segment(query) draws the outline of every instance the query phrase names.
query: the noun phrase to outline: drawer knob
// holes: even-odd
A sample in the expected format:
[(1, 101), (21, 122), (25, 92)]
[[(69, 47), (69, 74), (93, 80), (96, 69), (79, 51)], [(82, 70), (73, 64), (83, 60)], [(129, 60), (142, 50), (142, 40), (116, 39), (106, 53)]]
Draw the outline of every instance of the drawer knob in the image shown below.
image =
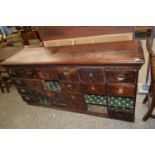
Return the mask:
[(93, 77), (93, 73), (89, 73), (89, 77)]
[(119, 88), (118, 91), (119, 94), (122, 94), (123, 92), (123, 88)]
[(24, 89), (19, 90), (22, 92), (26, 92), (26, 90)]
[(95, 87), (93, 86), (90, 88), (93, 90), (95, 90)]
[(75, 96), (73, 95), (70, 96), (72, 97), (70, 98), (75, 99)]
[(128, 77), (124, 74), (119, 74), (116, 76), (117, 80), (121, 81), (126, 79)]

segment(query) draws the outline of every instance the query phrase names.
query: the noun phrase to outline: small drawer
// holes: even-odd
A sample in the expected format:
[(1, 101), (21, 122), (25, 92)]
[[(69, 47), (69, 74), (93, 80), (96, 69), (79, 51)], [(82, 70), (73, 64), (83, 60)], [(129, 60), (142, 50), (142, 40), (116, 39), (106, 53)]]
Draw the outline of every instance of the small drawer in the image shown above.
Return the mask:
[(18, 92), (22, 95), (35, 95), (34, 91), (33, 91), (30, 89), (19, 87), (17, 87)]
[(9, 75), (11, 76), (9, 77), (16, 78), (20, 77), (20, 68), (11, 68), (7, 70)]
[(81, 81), (89, 83), (92, 82), (97, 83), (102, 82), (103, 84), (104, 80), (104, 74), (103, 69), (99, 68), (82, 68), (78, 71), (80, 72), (80, 77)]
[(83, 84), (81, 85), (82, 87), (83, 92), (87, 93), (98, 94), (103, 94), (104, 96), (105, 92), (105, 86), (101, 84)]
[(107, 87), (107, 94), (110, 96), (125, 96), (134, 97), (135, 95), (135, 85), (129, 84), (108, 84)]
[(45, 90), (41, 89), (35, 89), (34, 92), (35, 90), (35, 94), (38, 98), (39, 96), (46, 97), (47, 95), (47, 94)]
[(26, 95), (22, 95), (23, 100), (27, 102), (32, 102), (36, 101), (36, 98), (34, 96)]
[(79, 78), (77, 69), (60, 69), (62, 70), (57, 70), (57, 74), (60, 81), (64, 81), (75, 82), (79, 81)]
[(112, 118), (121, 120), (133, 122), (134, 120), (134, 113), (127, 112), (123, 112), (119, 111), (108, 110), (108, 114), (110, 118)]
[(82, 94), (78, 94), (68, 93), (69, 94), (65, 94), (66, 99), (69, 107), (69, 109), (78, 110), (83, 110), (81, 111), (86, 110), (86, 104), (84, 104), (84, 100), (81, 95)]
[(65, 97), (63, 93), (61, 92), (57, 92), (47, 91), (47, 96), (53, 100), (58, 100), (62, 102), (65, 102)]
[(27, 67), (23, 67), (22, 69), (21, 67), (20, 73), (23, 78), (36, 78), (37, 76), (35, 70), (32, 68)]
[(81, 87), (79, 83), (73, 83), (75, 84), (68, 82), (62, 82), (60, 83), (61, 89), (65, 92), (80, 92), (81, 91)]
[(106, 70), (106, 82), (113, 83), (133, 83), (137, 81), (137, 71), (135, 70)]
[(12, 78), (13, 83), (17, 86), (23, 86), (24, 84), (22, 79), (18, 78)]
[(33, 79), (35, 80), (31, 79), (24, 79), (23, 82), (25, 87), (27, 87), (35, 89), (43, 89), (44, 88), (41, 80), (39, 80)]
[(46, 69), (38, 68), (36, 69), (37, 75), (38, 75), (40, 79), (47, 80), (57, 80), (57, 78), (58, 80), (57, 75), (55, 70)]

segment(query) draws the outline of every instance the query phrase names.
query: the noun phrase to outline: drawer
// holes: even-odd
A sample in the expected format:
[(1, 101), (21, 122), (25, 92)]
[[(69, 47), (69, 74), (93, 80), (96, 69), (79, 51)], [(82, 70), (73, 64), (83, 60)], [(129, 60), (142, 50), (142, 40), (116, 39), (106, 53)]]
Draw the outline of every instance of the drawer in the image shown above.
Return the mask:
[(24, 79), (23, 82), (25, 87), (27, 87), (37, 89), (43, 89), (43, 85), (41, 80), (31, 79)]
[(135, 90), (136, 92), (135, 88), (136, 89), (135, 85), (129, 84), (108, 84), (107, 87), (107, 94), (110, 96), (125, 96), (134, 97), (135, 95)]
[(17, 86), (23, 86), (23, 84), (24, 84), (22, 79), (18, 78), (12, 78), (13, 83)]
[(79, 81), (79, 78), (77, 69), (60, 69), (62, 70), (57, 70), (58, 79), (61, 81), (64, 81), (75, 82)]
[(29, 67), (24, 67), (20, 69), (20, 74), (22, 77), (23, 78), (36, 78), (37, 76), (37, 75), (34, 69)]
[(11, 69), (7, 69), (8, 73), (10, 76), (10, 77), (15, 78), (21, 77), (20, 76), (20, 68), (9, 68)]
[(83, 110), (81, 111), (86, 110), (86, 104), (84, 104), (84, 100), (81, 95), (82, 94), (78, 94), (68, 93), (69, 94), (65, 94), (65, 98), (66, 96), (67, 103), (69, 107), (69, 109), (76, 110)]
[(41, 68), (37, 68), (36, 70), (37, 74), (38, 75), (40, 79), (47, 80), (57, 80), (58, 78), (57, 77), (56, 70), (45, 69)]
[(105, 86), (102, 84), (83, 84), (81, 85), (82, 87), (83, 92), (93, 94), (105, 94)]
[(47, 95), (51, 100), (51, 102), (52, 100), (54, 104), (56, 102), (57, 103), (61, 103), (59, 104), (64, 103), (62, 104), (66, 103), (66, 100), (64, 94), (61, 92), (57, 92), (47, 91)]
[(34, 91), (33, 90), (21, 87), (17, 87), (18, 92), (22, 95), (33, 95), (31, 96), (35, 95)]
[(33, 96), (27, 95), (23, 95), (21, 96), (24, 101), (28, 102), (32, 102), (36, 101), (36, 98)]
[(127, 112), (123, 112), (119, 111), (108, 110), (108, 114), (110, 118), (119, 119), (120, 120), (129, 121), (133, 122), (134, 120), (134, 113)]
[(133, 83), (137, 81), (137, 71), (135, 70), (106, 70), (106, 82), (113, 83)]
[(89, 83), (88, 82), (90, 83), (91, 82), (97, 83), (102, 82), (103, 84), (104, 80), (104, 76), (103, 69), (99, 68), (82, 68), (78, 71), (80, 72), (80, 77), (81, 81)]
[(68, 82), (61, 82), (60, 85), (61, 89), (66, 92), (80, 92), (81, 91), (81, 87), (79, 83), (73, 83), (75, 84)]
[(40, 97), (38, 96), (42, 97), (46, 97), (47, 95), (46, 91), (42, 89), (36, 89), (34, 90), (35, 92), (36, 97)]

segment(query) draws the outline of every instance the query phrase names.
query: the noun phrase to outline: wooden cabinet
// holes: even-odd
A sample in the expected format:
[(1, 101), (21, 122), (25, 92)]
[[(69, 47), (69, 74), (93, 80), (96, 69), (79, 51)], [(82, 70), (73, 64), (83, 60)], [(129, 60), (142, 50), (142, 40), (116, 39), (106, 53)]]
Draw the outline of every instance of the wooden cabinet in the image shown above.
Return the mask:
[[(32, 105), (42, 106), (70, 111), (111, 118), (128, 121), (134, 121), (135, 111), (138, 72), (141, 66), (144, 62), (143, 53), (142, 49), (140, 48), (141, 44), (137, 41), (129, 41), (125, 42), (108, 43), (85, 45), (68, 46), (48, 48), (30, 48), (28, 52), (32, 54), (27, 54), (28, 51), (21, 50), (20, 54), (15, 56), (3, 62), (3, 64), (7, 69), (24, 101)], [(21, 55), (24, 58), (21, 62)]]

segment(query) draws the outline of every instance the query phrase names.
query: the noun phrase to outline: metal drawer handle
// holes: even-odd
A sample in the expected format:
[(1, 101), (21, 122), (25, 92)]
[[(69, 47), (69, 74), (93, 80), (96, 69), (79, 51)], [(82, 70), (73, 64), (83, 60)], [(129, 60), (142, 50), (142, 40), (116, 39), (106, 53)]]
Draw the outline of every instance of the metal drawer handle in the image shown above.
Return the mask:
[(21, 89), (21, 92), (26, 92), (26, 90), (25, 89)]
[(124, 74), (119, 74), (116, 76), (117, 80), (120, 80), (121, 81), (126, 79), (128, 77)]
[(67, 86), (68, 88), (72, 88), (72, 85), (68, 84)]

